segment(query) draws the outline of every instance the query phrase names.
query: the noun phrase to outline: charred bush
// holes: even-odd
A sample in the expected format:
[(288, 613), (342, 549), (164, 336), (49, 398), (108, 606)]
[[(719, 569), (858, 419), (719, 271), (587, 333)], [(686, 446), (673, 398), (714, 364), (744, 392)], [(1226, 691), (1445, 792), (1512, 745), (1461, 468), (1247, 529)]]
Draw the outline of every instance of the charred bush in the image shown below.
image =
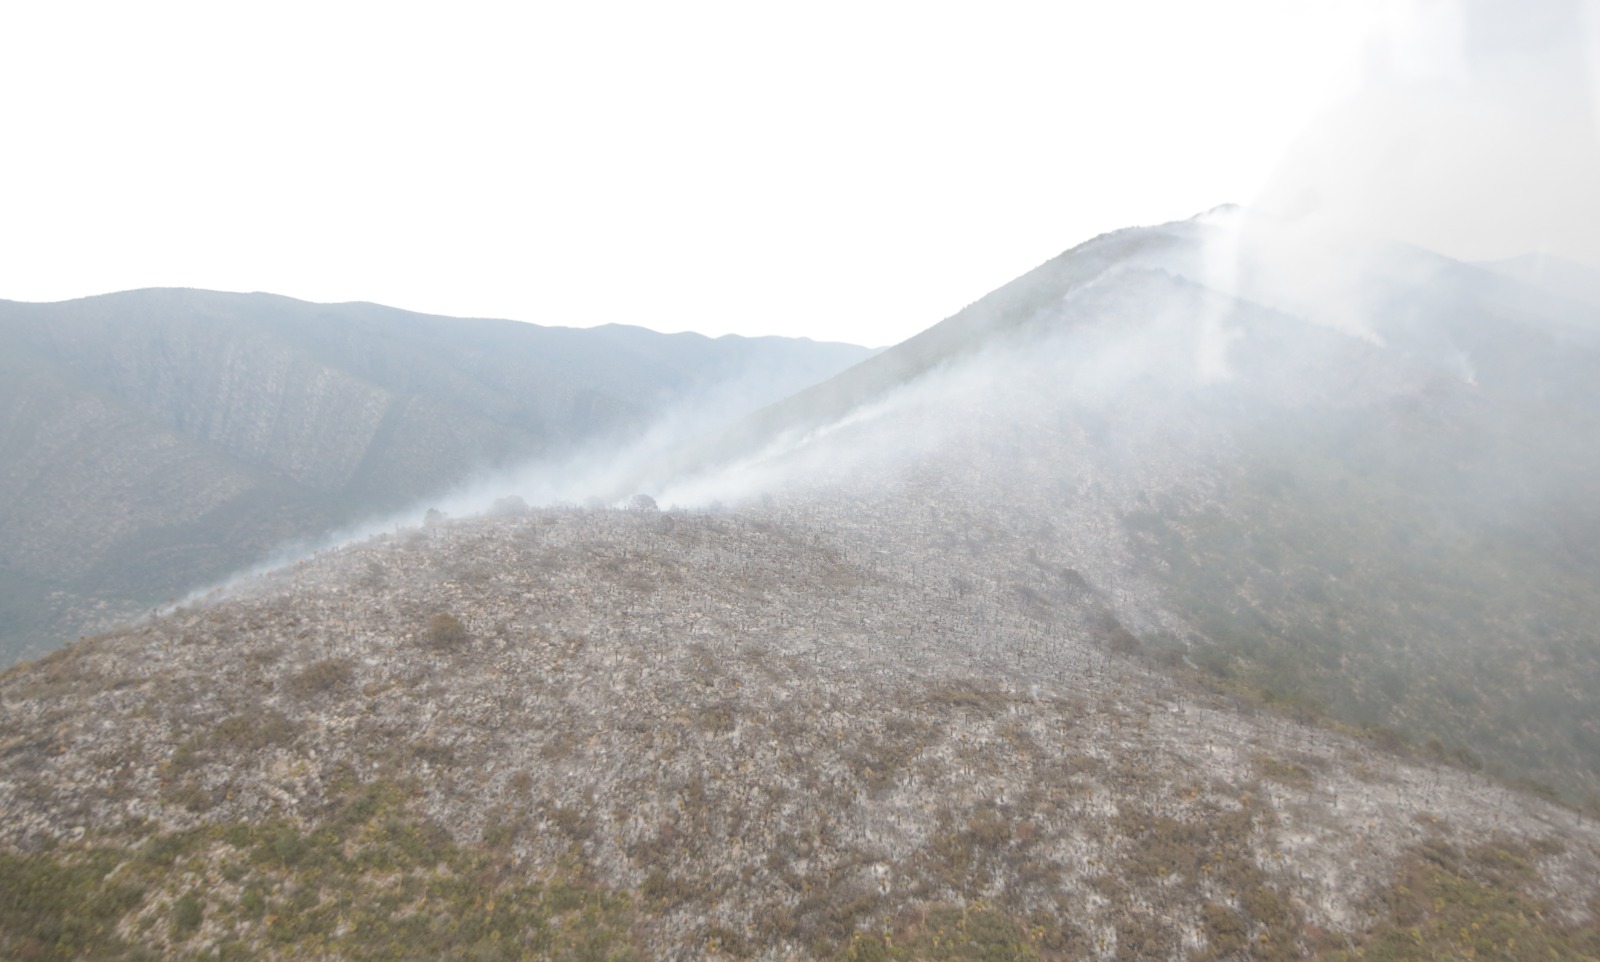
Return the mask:
[(449, 651), (465, 645), (470, 641), (470, 635), (463, 623), (453, 614), (442, 612), (434, 615), (429, 619), (424, 634), (424, 643), (436, 651)]

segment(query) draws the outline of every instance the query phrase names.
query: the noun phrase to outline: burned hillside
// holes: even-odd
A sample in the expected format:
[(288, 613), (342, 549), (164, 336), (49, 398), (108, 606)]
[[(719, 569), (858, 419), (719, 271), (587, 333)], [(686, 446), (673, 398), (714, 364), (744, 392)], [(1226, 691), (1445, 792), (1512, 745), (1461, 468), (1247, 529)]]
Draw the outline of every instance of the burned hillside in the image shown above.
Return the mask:
[[(767, 514), (557, 510), (407, 530), (314, 558), (214, 600), (90, 641), (3, 675), (5, 840), (12, 864), (98, 892), (105, 924), (90, 941), (107, 952), (142, 945), (169, 957), (290, 957), (316, 951), (367, 958), (402, 949), (393, 932), (446, 953), (515, 958), (536, 931), (572, 957), (952, 957), (1002, 949), (1023, 958), (1328, 957), (1447, 913), (1396, 902), (1397, 875), (1428, 885), (1475, 886), (1543, 919), (1507, 939), (1579, 952), (1591, 944), (1600, 834), (1580, 816), (1456, 768), (1393, 756), (1358, 736), (1310, 726), (1215, 688), (1198, 687), (1139, 653), (1094, 587), (1038, 550), (954, 573), (955, 551), (921, 556), (842, 515), (785, 516), (777, 504)], [(524, 915), (498, 917), (489, 903), (523, 898)]]

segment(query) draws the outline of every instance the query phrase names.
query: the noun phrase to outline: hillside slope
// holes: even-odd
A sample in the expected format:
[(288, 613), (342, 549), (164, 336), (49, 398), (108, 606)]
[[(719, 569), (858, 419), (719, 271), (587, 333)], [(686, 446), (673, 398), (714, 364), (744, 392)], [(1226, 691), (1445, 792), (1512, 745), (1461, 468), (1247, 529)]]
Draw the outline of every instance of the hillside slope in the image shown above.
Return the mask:
[(1313, 251), (1317, 277), (1298, 275), (1293, 236), (1204, 219), (1108, 235), (1061, 256), (922, 336), (753, 417), (632, 482), (666, 504), (748, 503), (771, 498), (801, 514), (848, 494), (874, 526), (918, 532), (928, 543), (988, 552), (993, 566), (1011, 565), (1024, 551), (1067, 559), (1147, 647), (1206, 667), (1222, 682), (1353, 726), (1373, 728), (1577, 801), (1600, 804), (1600, 649), (1593, 632), (1600, 608), (1600, 343), (1600, 314), (1496, 275), (1411, 248)]
[(520, 957), (527, 950), (564, 958), (1333, 958), (1393, 944), (1511, 958), (1586, 958), (1596, 950), (1600, 831), (1574, 814), (1455, 769), (1401, 760), (1372, 746), (1158, 674), (1128, 656), (1102, 596), (1044, 557), (999, 574), (955, 551), (925, 571), (921, 544), (888, 540), (848, 510), (809, 518), (570, 510), (404, 531), (324, 555), (246, 586), (244, 594), (90, 641), (0, 676), (0, 799), (9, 878), (33, 880), (0, 929), (8, 951), (44, 950), (55, 914), (72, 905), (77, 946), (115, 958), (139, 945), (164, 957)]
[(1588, 814), (1600, 781), (1600, 552), (1600, 360), (1588, 307), (1420, 250), (1307, 239), (1226, 210), (1186, 223), (1108, 234), (1054, 260), (925, 334), (638, 472), (606, 497), (636, 510), (498, 507), (493, 517), (439, 521), (350, 544), (0, 675), (0, 950), (21, 956), (684, 959), (1590, 959), (1600, 956), (1600, 832)]
[(0, 301), (0, 660), (142, 610), (251, 564), (286, 542), (315, 540), (335, 528), (414, 504), (488, 470), (566, 455), (586, 444), (624, 442), (672, 411), (682, 418), (735, 415), (799, 389), (871, 355), (865, 348), (788, 339), (663, 335), (637, 328), (561, 329), (511, 322), (431, 317), (368, 304), (318, 305), (270, 295), (148, 289), (49, 305)]

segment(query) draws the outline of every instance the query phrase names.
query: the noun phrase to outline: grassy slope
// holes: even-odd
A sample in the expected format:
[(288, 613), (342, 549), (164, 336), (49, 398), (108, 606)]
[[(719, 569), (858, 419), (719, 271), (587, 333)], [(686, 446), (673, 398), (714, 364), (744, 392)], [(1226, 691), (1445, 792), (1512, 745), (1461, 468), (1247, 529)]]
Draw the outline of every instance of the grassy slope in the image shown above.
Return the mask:
[[(1126, 517), (1126, 528), (1146, 549), (1150, 572), (1167, 585), (1176, 604), (1219, 648), (1199, 657), (1205, 667), (1263, 694), (1356, 725), (1388, 729), (1438, 755), (1592, 804), (1600, 794), (1600, 728), (1591, 693), (1600, 689), (1600, 645), (1591, 628), (1600, 621), (1600, 567), (1574, 532), (1594, 527), (1593, 510), (1572, 491), (1549, 491), (1537, 503), (1493, 505), (1479, 489), (1511, 490), (1516, 473), (1490, 451), (1474, 462), (1419, 430), (1355, 431), (1346, 423), (1257, 438), (1216, 506), (1196, 512), (1139, 511)], [(1457, 458), (1450, 485), (1405, 470)], [(1402, 460), (1392, 451), (1410, 447)]]

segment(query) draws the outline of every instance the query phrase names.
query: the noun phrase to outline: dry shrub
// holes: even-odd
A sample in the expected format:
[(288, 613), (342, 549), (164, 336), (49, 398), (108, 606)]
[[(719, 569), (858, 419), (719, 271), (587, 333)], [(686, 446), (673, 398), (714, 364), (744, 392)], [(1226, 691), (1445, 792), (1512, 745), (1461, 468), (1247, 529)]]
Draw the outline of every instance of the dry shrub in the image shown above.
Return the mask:
[(315, 662), (290, 678), (289, 683), (290, 690), (297, 695), (306, 696), (329, 692), (341, 688), (347, 687), (352, 683), (354, 675), (354, 666), (352, 660), (345, 658), (330, 658)]
[(461, 621), (453, 614), (441, 612), (432, 616), (428, 621), (424, 634), (424, 641), (430, 647), (439, 651), (451, 650), (466, 644), (470, 639), (470, 635)]

